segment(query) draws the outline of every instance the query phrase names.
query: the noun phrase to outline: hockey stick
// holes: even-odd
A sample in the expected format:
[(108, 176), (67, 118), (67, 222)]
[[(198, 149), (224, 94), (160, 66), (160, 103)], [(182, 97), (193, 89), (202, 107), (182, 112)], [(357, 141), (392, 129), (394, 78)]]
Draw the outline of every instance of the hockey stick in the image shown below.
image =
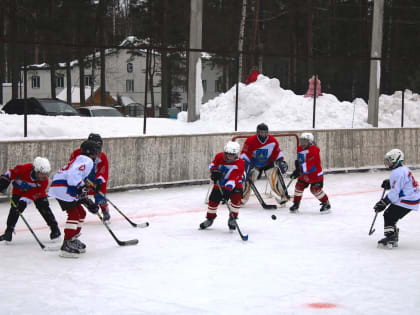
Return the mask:
[[(142, 223), (138, 224), (135, 223), (128, 218), (114, 203), (105, 196), (102, 192), (98, 192), (101, 196), (105, 198), (105, 200), (111, 204), (120, 214), (121, 215), (134, 227), (144, 228), (149, 226), (149, 223), (147, 222)], [(88, 179), (87, 178), (87, 183), (88, 181), (89, 185), (94, 186), (92, 182)]]
[(118, 239), (108, 225), (103, 220), (101, 216), (98, 211), (97, 215), (98, 217), (114, 239), (117, 243), (118, 245), (122, 246), (135, 245), (139, 243), (138, 239), (134, 239), (126, 241), (122, 241)]
[(121, 215), (130, 223), (133, 227), (144, 228), (149, 226), (149, 222), (139, 223), (140, 224), (135, 223), (128, 218), (115, 204), (104, 195), (101, 193), (100, 193), (120, 214)]
[(39, 239), (31, 227), (28, 222), (20, 211), (18, 211), (16, 204), (10, 196), (11, 195), (7, 195), (13, 207), (17, 209), (16, 210), (24, 222), (28, 229), (31, 233), (37, 242), (40, 246), (42, 250), (47, 251), (55, 251), (59, 249), (60, 248), (52, 247), (48, 247), (43, 244)]
[(256, 196), (261, 205), (264, 209), (277, 209), (277, 205), (272, 205), (266, 204), (258, 191), (253, 181), (249, 178), (248, 179), (249, 183), (251, 187), (251, 188)]
[[(377, 216), (379, 212), (375, 212), (375, 215), (369, 231), (369, 235), (372, 235), (375, 231), (375, 229), (373, 227), (375, 223)], [(382, 200), (385, 194), (386, 189), (384, 189), (382, 194), (381, 199)]]
[(223, 197), (223, 191), (220, 185), (220, 183), (221, 182), (217, 181), (217, 186), (222, 196), (222, 201), (224, 201), (227, 207), (230, 214), (230, 217), (232, 217), (237, 230), (240, 236), (243, 241), (247, 241), (248, 239), (248, 235), (243, 235), (242, 232), (241, 232), (238, 224), (229, 205), (228, 200), (225, 200)]
[(208, 204), (210, 191), (212, 190), (213, 186), (212, 181), (210, 181), (210, 182), (206, 196), (204, 202), (206, 204)]

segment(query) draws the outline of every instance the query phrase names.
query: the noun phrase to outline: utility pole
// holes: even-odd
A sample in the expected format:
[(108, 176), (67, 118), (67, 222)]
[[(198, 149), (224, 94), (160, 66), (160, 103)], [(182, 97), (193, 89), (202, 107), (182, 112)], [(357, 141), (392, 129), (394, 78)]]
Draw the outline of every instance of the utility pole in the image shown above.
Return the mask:
[[(379, 98), (380, 85), (381, 67), (381, 59), (370, 60), (370, 72), (369, 89), (368, 112), (368, 123), (374, 127), (378, 127)], [(372, 29), (371, 52), (371, 58), (381, 58), (382, 54), (382, 45), (383, 23), (384, 4), (384, 0), (374, 0), (374, 7)]]
[[(201, 52), (190, 51), (189, 54), (188, 79), (188, 122), (192, 122), (198, 120), (200, 115), (200, 109), (203, 92), (201, 77)], [(190, 13), (190, 37), (189, 46), (193, 49), (202, 49), (202, 22), (203, 4), (203, 0), (191, 0), (190, 4), (191, 8)]]

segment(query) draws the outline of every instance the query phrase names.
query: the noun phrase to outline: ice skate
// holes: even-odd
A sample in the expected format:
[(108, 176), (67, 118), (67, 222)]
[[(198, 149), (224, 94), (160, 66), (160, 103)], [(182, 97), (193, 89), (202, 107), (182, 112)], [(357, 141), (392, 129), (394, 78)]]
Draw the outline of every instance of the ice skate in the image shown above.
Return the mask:
[(13, 229), (11, 229), (7, 228), (3, 235), (0, 236), (0, 241), (6, 241), (6, 243), (8, 243), (12, 241), (12, 239)]
[(75, 244), (81, 253), (85, 253), (86, 251), (86, 244), (79, 240), (79, 238), (81, 234), (80, 233), (75, 236), (74, 236), (72, 240), (76, 243)]
[(103, 221), (107, 224), (110, 224), (111, 223), (110, 220), (111, 217), (110, 216), (109, 210), (103, 210), (102, 213), (102, 217)]
[(330, 213), (331, 206), (328, 200), (326, 202), (322, 203), (321, 204), (320, 213), (322, 214), (326, 214)]
[(389, 235), (387, 235), (382, 239), (378, 241), (378, 248), (384, 248), (391, 249), (395, 247), (398, 247), (399, 235), (399, 229), (397, 228), (394, 232)]
[(201, 223), (199, 227), (201, 228), (199, 229), (207, 229), (209, 227), (213, 224), (214, 219), (209, 219), (207, 218), (206, 220)]
[(230, 217), (229, 216), (228, 224), (229, 230), (236, 230), (235, 219), (236, 218)]
[(58, 242), (59, 242), (61, 234), (61, 233), (57, 225), (51, 228), (50, 236), (50, 240), (55, 243)]
[(64, 240), (64, 241), (59, 254), (60, 257), (69, 258), (79, 258), (81, 253), (76, 243), (73, 239), (70, 240)]
[(294, 202), (292, 206), (289, 209), (290, 213), (298, 213), (299, 205), (300, 207), (300, 202)]

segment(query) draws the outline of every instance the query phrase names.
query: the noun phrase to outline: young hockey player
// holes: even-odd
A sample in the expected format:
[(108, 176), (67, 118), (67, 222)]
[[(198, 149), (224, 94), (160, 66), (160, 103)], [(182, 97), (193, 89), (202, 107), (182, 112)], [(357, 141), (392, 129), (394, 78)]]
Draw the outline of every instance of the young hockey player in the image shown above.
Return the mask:
[(9, 169), (5, 174), (0, 176), (0, 191), (4, 193), (11, 182), (13, 187), (12, 194), (13, 203), (10, 209), (7, 221), (7, 227), (4, 234), (0, 236), (0, 241), (12, 241), (12, 234), (19, 217), (19, 213), (22, 213), (29, 204), (33, 201), (36, 207), (44, 219), (51, 230), (50, 235), (50, 239), (56, 241), (61, 235), (56, 219), (49, 206), (46, 190), (48, 186), (48, 175), (51, 169), (48, 159), (40, 157), (36, 157), (32, 163), (15, 166), (13, 169)]
[(86, 212), (81, 205), (82, 203), (92, 213), (96, 214), (99, 208), (92, 200), (88, 198), (87, 189), (85, 182), (94, 167), (94, 161), (98, 154), (99, 148), (95, 142), (88, 140), (81, 144), (81, 154), (56, 173), (53, 179), (49, 192), (49, 196), (56, 198), (62, 210), (67, 212), (67, 219), (64, 231), (64, 241), (61, 249), (60, 256), (65, 257), (77, 257), (86, 251), (86, 245), (78, 239), (84, 220), (86, 216)]
[(276, 195), (276, 201), (281, 204), (283, 204), (288, 200), (283, 188), (279, 181), (279, 171), (283, 174), (287, 171), (288, 167), (283, 154), (276, 139), (272, 136), (268, 134), (268, 126), (262, 123), (257, 126), (257, 134), (254, 135), (247, 138), (242, 148), (241, 157), (245, 162), (244, 187), (243, 201), (241, 202), (244, 204), (249, 200), (251, 186), (250, 188), (248, 178), (255, 182), (260, 172), (264, 171), (270, 184), (272, 190)]
[[(99, 149), (99, 153), (95, 161), (94, 168), (90, 177), (88, 178), (96, 185), (89, 190), (89, 195), (94, 195), (95, 203), (101, 208), (102, 212), (102, 216), (104, 221), (109, 222), (110, 218), (109, 206), (104, 196), (107, 191), (107, 186), (109, 169), (109, 165), (107, 156), (102, 150), (103, 141), (100, 135), (92, 133), (88, 136), (88, 139), (96, 143)], [(77, 149), (70, 155), (70, 161), (76, 158), (81, 153), (81, 149)]]
[(329, 202), (328, 197), (322, 189), (324, 181), (322, 167), (321, 168), (320, 150), (314, 143), (314, 136), (310, 133), (303, 133), (300, 137), (300, 144), (298, 147), (297, 159), (295, 163), (296, 168), (290, 177), (297, 178), (297, 182), (295, 186), (295, 190), (293, 204), (290, 208), (290, 213), (295, 213), (298, 211), (304, 190), (310, 185), (310, 191), (321, 203), (320, 211), (322, 214), (331, 212), (330, 211), (331, 206)]
[(385, 247), (390, 248), (398, 246), (399, 236), (399, 229), (396, 225), (397, 222), (412, 210), (418, 210), (420, 201), (420, 192), (418, 184), (409, 168), (403, 165), (404, 155), (402, 151), (398, 149), (393, 149), (385, 154), (384, 161), (385, 166), (392, 170), (389, 179), (384, 180), (381, 187), (387, 190), (390, 190), (388, 194), (374, 206), (375, 213), (385, 210), (383, 215), (384, 219), (384, 238), (378, 241), (378, 247)]
[[(206, 220), (200, 224), (200, 229), (205, 229), (212, 225), (214, 220), (217, 216), (216, 212), (222, 197), (227, 203), (230, 198), (232, 209), (232, 214), (229, 215), (228, 226), (230, 230), (235, 230), (234, 218), (237, 219), (241, 203), (243, 189), (242, 184), (242, 178), (244, 171), (244, 161), (239, 156), (240, 146), (237, 142), (229, 141), (224, 148), (224, 152), (217, 153), (209, 167), (211, 174), (211, 179), (215, 182), (209, 198)], [(219, 183), (223, 191), (223, 196), (221, 193), (217, 185), (217, 181)]]

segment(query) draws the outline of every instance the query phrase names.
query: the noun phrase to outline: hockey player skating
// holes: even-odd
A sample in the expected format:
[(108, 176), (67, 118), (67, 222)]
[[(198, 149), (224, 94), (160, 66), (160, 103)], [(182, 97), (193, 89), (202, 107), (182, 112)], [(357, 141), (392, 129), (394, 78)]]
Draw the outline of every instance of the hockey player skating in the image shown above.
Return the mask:
[(4, 193), (11, 182), (12, 184), (12, 200), (14, 204), (11, 206), (7, 220), (7, 227), (3, 235), (0, 236), (0, 241), (12, 242), (12, 234), (19, 217), (19, 213), (22, 213), (29, 204), (33, 202), (51, 230), (50, 235), (50, 239), (54, 241), (58, 240), (61, 234), (55, 217), (50, 208), (46, 190), (48, 186), (48, 175), (51, 169), (48, 159), (40, 157), (36, 157), (32, 163), (15, 166), (13, 169), (9, 169), (5, 174), (0, 176), (0, 191)]
[(384, 161), (385, 166), (392, 170), (389, 179), (384, 180), (381, 187), (386, 190), (390, 190), (387, 195), (374, 206), (375, 212), (385, 211), (383, 215), (384, 219), (384, 238), (378, 241), (378, 247), (385, 247), (390, 248), (398, 246), (399, 236), (399, 229), (396, 225), (397, 222), (412, 210), (418, 210), (420, 201), (420, 190), (418, 184), (409, 168), (403, 165), (404, 155), (402, 151), (398, 149), (393, 149), (385, 154)]
[[(91, 174), (90, 179), (94, 185), (89, 191), (89, 195), (94, 195), (95, 203), (101, 208), (103, 220), (109, 223), (110, 219), (110, 215), (109, 206), (107, 201), (104, 196), (107, 191), (107, 186), (109, 170), (109, 164), (107, 156), (102, 150), (103, 141), (100, 135), (92, 133), (88, 136), (88, 140), (95, 142), (98, 145), (99, 151), (98, 155), (95, 161), (94, 169)], [(70, 161), (74, 159), (81, 154), (81, 149), (77, 149), (70, 155)]]
[(304, 190), (310, 185), (310, 191), (321, 203), (320, 213), (329, 213), (331, 206), (329, 202), (328, 197), (323, 190), (323, 182), (324, 184), (323, 171), (321, 165), (320, 150), (314, 143), (314, 136), (310, 133), (303, 133), (300, 137), (300, 144), (297, 150), (297, 159), (295, 163), (296, 168), (290, 177), (297, 179), (297, 182), (295, 186), (295, 190), (293, 204), (290, 208), (290, 213), (295, 213), (298, 211)]
[(262, 123), (257, 126), (257, 134), (254, 135), (247, 138), (242, 148), (241, 157), (245, 162), (244, 187), (244, 191), (242, 203), (245, 204), (248, 200), (250, 195), (251, 187), (248, 180), (255, 182), (260, 172), (264, 171), (266, 175), (272, 190), (275, 194), (277, 203), (284, 204), (288, 199), (285, 190), (279, 177), (287, 171), (288, 167), (283, 154), (276, 139), (272, 136), (268, 134), (269, 130), (267, 125)]
[(61, 249), (60, 256), (65, 257), (77, 257), (86, 251), (86, 245), (78, 239), (81, 231), (84, 220), (86, 216), (86, 212), (82, 206), (82, 203), (92, 213), (96, 214), (100, 208), (88, 197), (85, 182), (94, 167), (94, 161), (99, 152), (99, 148), (95, 142), (88, 140), (81, 144), (81, 155), (78, 156), (55, 174), (48, 194), (52, 197), (56, 198), (62, 210), (67, 212), (67, 216), (66, 225), (64, 231), (64, 241)]
[[(238, 143), (230, 141), (224, 146), (224, 152), (217, 153), (209, 167), (211, 175), (211, 178), (215, 183), (209, 197), (208, 208), (205, 221), (200, 224), (200, 229), (205, 229), (211, 226), (217, 215), (216, 213), (219, 204), (222, 198), (227, 202), (230, 200), (232, 208), (232, 214), (229, 215), (228, 226), (231, 231), (236, 229), (234, 221), (238, 216), (238, 212), (240, 208), (243, 189), (242, 182), (242, 178), (244, 171), (244, 161), (239, 157), (240, 147)], [(224, 194), (222, 195), (217, 185), (219, 183)]]

